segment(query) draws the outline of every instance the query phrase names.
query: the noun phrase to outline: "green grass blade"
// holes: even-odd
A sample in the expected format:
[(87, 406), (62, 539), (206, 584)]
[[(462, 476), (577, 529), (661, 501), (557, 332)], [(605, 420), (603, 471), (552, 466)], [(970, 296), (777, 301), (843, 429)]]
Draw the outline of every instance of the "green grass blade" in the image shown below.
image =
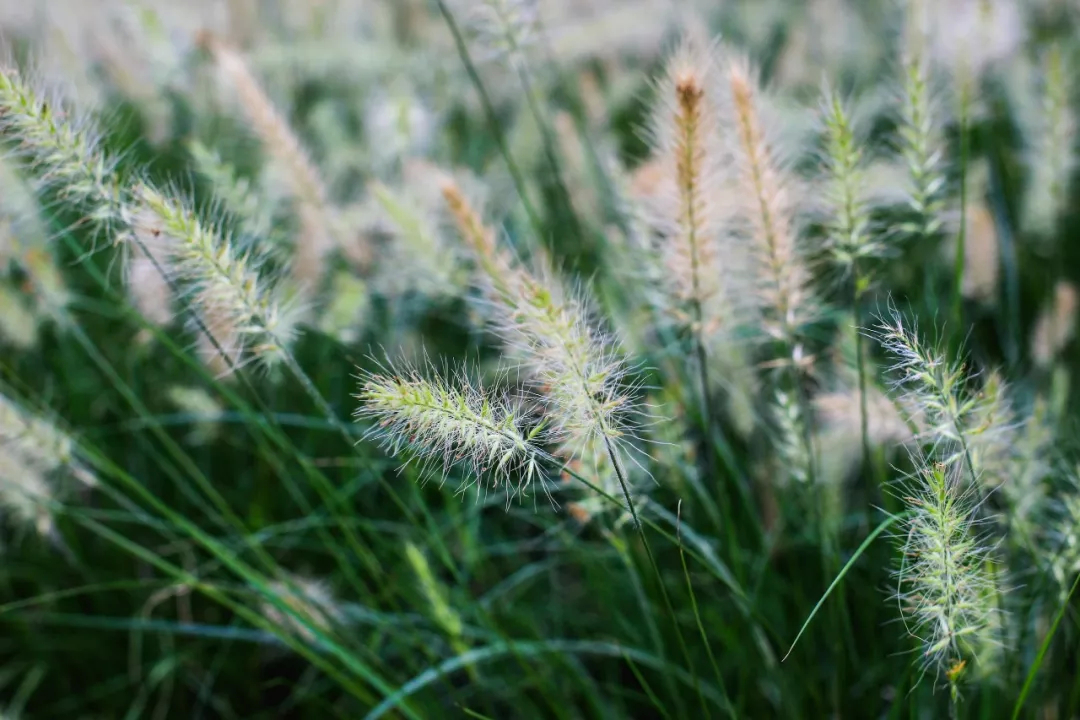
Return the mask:
[(1021, 710), (1033, 684), (1035, 678), (1048, 651), (1052, 640), (1062, 619), (1069, 606), (1073, 596), (1080, 585), (1080, 573), (1078, 573), (1068, 595), (1061, 605), (1032, 665), (1026, 677), (1019, 696), (1013, 710), (1012, 719), (1016, 720), (1020, 715)]
[[(694, 687), (694, 677), (684, 669), (670, 664), (649, 653), (637, 649), (623, 647), (615, 643), (579, 640), (556, 639), (536, 642), (501, 642), (485, 647), (477, 648), (447, 660), (435, 667), (429, 668), (401, 686), (365, 716), (365, 720), (376, 720), (399, 706), (401, 702), (447, 674), (455, 672), (471, 665), (498, 659), (512, 653), (517, 653), (526, 657), (563, 653), (620, 658), (628, 657), (636, 662), (670, 674), (672, 678), (689, 687)], [(718, 689), (701, 683), (700, 688), (709, 700), (721, 707), (728, 706)]]
[(880, 523), (863, 542), (844, 566), (819, 600), (804, 623), (781, 662), (786, 660), (809, 625), (830, 594), (834, 590), (861, 555), (877, 537), (889, 527), (903, 518), (904, 514), (891, 515)]

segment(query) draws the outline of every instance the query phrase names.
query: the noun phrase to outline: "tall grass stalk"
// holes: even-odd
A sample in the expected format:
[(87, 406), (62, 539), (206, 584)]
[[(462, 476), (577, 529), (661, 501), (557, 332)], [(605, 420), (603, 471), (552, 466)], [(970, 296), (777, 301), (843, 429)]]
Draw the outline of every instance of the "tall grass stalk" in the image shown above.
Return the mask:
[(519, 198), (535, 233), (542, 235), (544, 226), (539, 215), (530, 200), (523, 174), (510, 153), (503, 135), (497, 113), (481, 78), (474, 64), (470, 53), (454, 16), (445, 0), (436, 0), (440, 12), (453, 37), (456, 49), (469, 77), (481, 100), (489, 130), (494, 138), (512, 179)]
[(967, 239), (967, 217), (968, 167), (970, 163), (970, 137), (969, 118), (973, 79), (961, 78), (959, 90), (958, 136), (959, 144), (958, 170), (959, 174), (959, 223), (956, 239), (956, 254), (953, 273), (954, 288), (950, 315), (952, 319), (954, 331), (958, 333), (962, 327), (963, 311), (963, 285)]

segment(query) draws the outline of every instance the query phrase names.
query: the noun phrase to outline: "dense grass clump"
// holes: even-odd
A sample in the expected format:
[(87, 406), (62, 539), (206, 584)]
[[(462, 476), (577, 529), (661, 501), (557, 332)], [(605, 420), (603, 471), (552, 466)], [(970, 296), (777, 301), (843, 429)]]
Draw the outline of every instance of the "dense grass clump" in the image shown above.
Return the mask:
[(21, 1), (0, 2), (0, 645), (0, 717), (343, 718), (1077, 717), (1080, 518), (1077, 370), (1076, 69), (1080, 10), (1038, 0), (738, 0), (721, 4), (691, 0), (249, 0), (179, 3), (161, 0)]

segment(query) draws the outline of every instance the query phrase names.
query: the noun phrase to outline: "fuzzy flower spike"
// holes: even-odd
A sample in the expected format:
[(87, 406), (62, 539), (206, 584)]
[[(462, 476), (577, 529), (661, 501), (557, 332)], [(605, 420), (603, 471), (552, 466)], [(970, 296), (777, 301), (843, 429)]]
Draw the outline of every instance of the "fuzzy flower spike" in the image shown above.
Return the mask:
[(82, 467), (75, 456), (76, 446), (74, 440), (48, 420), (37, 415), (0, 393), (0, 507), (19, 520), (32, 525), (40, 535), (49, 535), (54, 527), (49, 506), (58, 494), (54, 474), (62, 468), (89, 488), (97, 484), (91, 472)]
[[(980, 458), (984, 440), (1002, 431), (1001, 389), (990, 377), (979, 394), (970, 391), (971, 382), (962, 363), (950, 360), (942, 350), (922, 341), (914, 327), (908, 327), (896, 310), (879, 324), (878, 339), (893, 359), (894, 388), (900, 403), (917, 411), (926, 429), (915, 436), (919, 447), (913, 450), (914, 474), (903, 484), (901, 496), (908, 509), (899, 571), (897, 596), (907, 631), (923, 645), (924, 668), (947, 680), (954, 704), (958, 697), (958, 683), (967, 661), (990, 657), (987, 652), (1001, 642), (993, 635), (998, 626), (995, 599), (998, 590), (988, 570), (990, 550), (982, 545), (977, 529), (980, 503), (978, 478), (990, 472), (991, 464)], [(996, 440), (1007, 447), (1009, 440)]]
[(534, 275), (507, 252), (497, 246), (495, 232), (487, 226), (454, 182), (445, 182), (442, 190), (458, 232), (471, 250), (481, 270), (482, 286), (494, 327), (515, 359), (521, 363), (544, 402), (559, 457), (591, 469), (592, 478), (610, 495), (622, 494), (631, 513), (636, 515), (628, 478), (620, 458), (620, 448), (632, 453), (634, 448), (627, 438), (633, 435), (637, 410), (624, 383), (626, 370), (614, 340), (590, 324), (585, 304), (553, 277), (552, 271)]
[[(542, 463), (545, 457), (541, 447), (545, 432), (543, 424), (528, 428), (526, 421), (527, 414), (507, 400), (493, 395), (462, 377), (456, 385), (436, 377), (427, 377), (414, 369), (386, 368), (361, 375), (358, 398), (362, 403), (355, 413), (356, 418), (370, 420), (375, 424), (371, 433), (382, 437), (384, 446), (395, 456), (407, 448), (422, 463), (430, 467), (440, 467), (444, 478), (454, 465), (463, 465), (471, 477), (462, 484), (462, 490), (484, 475), (490, 477), (493, 489), (506, 484), (508, 498), (525, 493), (533, 481), (543, 479)], [(510, 486), (511, 478), (518, 478), (516, 485)]]
[(721, 328), (730, 314), (726, 285), (728, 270), (719, 260), (726, 255), (728, 267), (733, 254), (724, 252), (720, 242), (723, 214), (717, 199), (720, 194), (723, 162), (718, 115), (711, 92), (715, 86), (712, 76), (715, 64), (709, 54), (685, 43), (668, 61), (667, 72), (658, 89), (661, 101), (652, 123), (651, 141), (654, 159), (661, 171), (660, 187), (651, 203), (651, 222), (662, 239), (661, 255), (665, 266), (668, 291), (676, 318), (693, 327), (697, 336), (704, 339)]
[(899, 150), (907, 166), (908, 182), (908, 204), (915, 216), (914, 222), (906, 229), (917, 235), (928, 236), (940, 231), (946, 184), (943, 168), (945, 155), (941, 140), (940, 109), (926, 47), (928, 40), (924, 19), (920, 17), (921, 3), (913, 3), (909, 20), (903, 58), (903, 75), (900, 99)]
[(308, 288), (314, 288), (325, 272), (329, 253), (334, 249), (334, 220), (323, 180), (299, 139), (257, 81), (242, 56), (216, 37), (206, 33), (200, 41), (210, 53), (223, 79), (235, 93), (239, 106), (251, 125), (254, 133), (262, 142), (286, 190), (295, 201), (300, 225), (300, 233), (292, 266), (294, 278)]
[(924, 667), (946, 681), (955, 698), (960, 674), (967, 662), (1000, 640), (986, 636), (994, 627), (993, 582), (985, 570), (989, 550), (981, 544), (975, 529), (975, 504), (971, 487), (965, 490), (959, 466), (920, 461), (917, 476), (910, 479), (905, 489), (905, 500), (909, 508), (900, 566), (897, 572), (897, 595), (907, 632), (921, 643)]
[(625, 371), (616, 353), (612, 339), (598, 332), (588, 323), (586, 307), (548, 274), (536, 275), (524, 268), (513, 256), (497, 247), (494, 230), (489, 229), (455, 184), (447, 181), (442, 189), (460, 234), (473, 252), (483, 273), (487, 297), (494, 309), (496, 326), (508, 346), (524, 364), (547, 398), (559, 439), (583, 448), (594, 435), (616, 443), (624, 434), (624, 415), (630, 408), (630, 400), (620, 390)]
[(45, 184), (55, 189), (62, 198), (81, 205), (89, 219), (106, 225), (120, 218), (123, 206), (122, 192), (114, 173), (114, 161), (100, 149), (94, 133), (65, 117), (62, 103), (49, 101), (12, 68), (0, 68), (0, 133), (15, 141), (15, 152), (32, 168)]
[[(826, 246), (835, 264), (848, 275), (855, 275), (856, 283), (860, 280), (858, 266), (862, 260), (878, 257), (884, 254), (885, 246), (875, 238), (871, 227), (870, 206), (865, 193), (866, 183), (864, 159), (851, 114), (844, 102), (835, 91), (825, 88), (820, 115), (825, 132), (825, 149), (823, 160), (826, 182), (824, 205), (827, 235)], [(861, 293), (864, 288), (857, 287), (856, 292)]]
[(810, 273), (798, 240), (796, 225), (796, 203), (792, 191), (792, 183), (766, 130), (759, 106), (759, 91), (748, 63), (734, 58), (727, 65), (727, 79), (730, 91), (732, 117), (732, 136), (729, 140), (738, 174), (739, 196), (743, 205), (739, 210), (749, 241), (749, 247), (755, 269), (754, 299), (762, 317), (766, 334), (790, 347), (795, 360), (799, 359), (799, 333), (816, 315), (818, 304), (810, 287)]
[[(143, 183), (134, 189), (133, 195), (139, 206), (138, 234), (155, 237), (155, 258), (187, 298), (203, 324), (213, 337), (212, 345), (216, 344), (235, 364), (246, 356), (267, 361), (272, 360), (290, 344), (294, 330), (293, 317), (286, 310), (281, 288), (258, 273), (258, 256), (240, 252), (228, 238), (200, 220), (188, 205)], [(219, 354), (216, 348), (204, 348), (212, 358)]]
[(919, 417), (921, 429), (916, 439), (933, 448), (939, 460), (949, 465), (960, 462), (970, 482), (987, 482), (993, 478), (983, 476), (998, 471), (998, 454), (991, 451), (1011, 447), (1011, 436), (1015, 428), (1005, 400), (1003, 385), (994, 373), (988, 374), (980, 392), (975, 392), (973, 378), (968, 376), (963, 362), (949, 358), (942, 349), (922, 339), (916, 327), (909, 325), (897, 310), (880, 319), (874, 335), (892, 360), (893, 392), (901, 404)]

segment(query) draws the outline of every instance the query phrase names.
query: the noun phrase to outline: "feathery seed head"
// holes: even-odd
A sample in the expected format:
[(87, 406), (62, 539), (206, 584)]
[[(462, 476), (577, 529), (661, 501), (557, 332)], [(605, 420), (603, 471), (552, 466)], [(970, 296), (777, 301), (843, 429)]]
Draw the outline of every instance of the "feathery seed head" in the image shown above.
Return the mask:
[(372, 421), (375, 425), (371, 432), (382, 437), (384, 446), (394, 455), (407, 448), (423, 463), (438, 469), (444, 478), (454, 465), (464, 465), (470, 476), (462, 483), (462, 490), (487, 473), (494, 489), (505, 483), (508, 496), (525, 493), (534, 480), (543, 481), (543, 472), (545, 427), (541, 424), (529, 428), (525, 410), (461, 377), (455, 386), (437, 377), (428, 378), (414, 369), (395, 370), (391, 368), (382, 372), (369, 372), (361, 376), (360, 393), (356, 396), (362, 403), (354, 414), (359, 419)]
[(976, 535), (973, 489), (965, 484), (960, 466), (918, 460), (918, 475), (909, 479), (903, 491), (909, 511), (904, 527), (901, 561), (897, 574), (897, 595), (907, 632), (922, 645), (922, 664), (955, 685), (959, 679), (959, 673), (951, 672), (957, 665), (987, 650), (986, 635), (998, 610), (993, 603), (995, 586), (985, 570), (989, 552)]
[(23, 159), (46, 185), (55, 189), (59, 195), (81, 206), (91, 219), (106, 225), (120, 218), (123, 207), (121, 190), (113, 171), (114, 161), (101, 151), (92, 130), (68, 119), (62, 103), (47, 100), (12, 68), (1, 68), (0, 73), (0, 133), (13, 139), (16, 143), (14, 152)]
[(1014, 431), (1013, 415), (1007, 409), (1003, 384), (995, 373), (990, 374), (981, 391), (976, 386), (963, 361), (949, 359), (943, 349), (922, 341), (916, 327), (907, 327), (900, 313), (893, 309), (888, 318), (880, 318), (874, 335), (892, 359), (893, 388), (902, 406), (914, 408), (923, 422), (917, 439), (932, 448), (937, 459), (948, 465), (961, 461), (970, 482), (977, 482), (985, 473), (989, 482), (1000, 467), (999, 452), (1008, 450), (1010, 443), (1006, 438)]
[(441, 189), (461, 234), (477, 259), (483, 274), (486, 298), (492, 308), (494, 325), (508, 347), (529, 372), (530, 377), (547, 400), (551, 417), (560, 438), (582, 447), (595, 434), (617, 442), (626, 430), (624, 416), (631, 405), (621, 386), (625, 371), (612, 339), (591, 327), (585, 303), (563, 287), (549, 271), (537, 274), (531, 273), (506, 252), (496, 246), (494, 231), (488, 228), (454, 183), (448, 181)]
[(893, 389), (907, 403), (924, 411), (929, 429), (924, 433), (929, 440), (942, 439), (958, 443), (962, 439), (960, 432), (974, 406), (965, 398), (966, 380), (965, 368), (961, 362), (949, 360), (941, 349), (927, 344), (920, 338), (917, 327), (907, 327), (901, 314), (894, 310), (888, 318), (880, 318), (875, 331), (877, 340), (894, 361), (889, 370), (893, 375)]
[(941, 138), (940, 112), (929, 63), (925, 55), (913, 48), (905, 58), (900, 99), (899, 150), (907, 165), (908, 179), (908, 205), (915, 215), (913, 222), (904, 229), (912, 233), (925, 236), (936, 234), (940, 228), (946, 182), (944, 172), (944, 150)]
[(32, 413), (4, 395), (0, 393), (0, 506), (5, 507), (20, 520), (34, 525), (35, 530), (45, 536), (52, 528), (50, 505), (57, 493), (52, 476), (57, 470), (64, 469), (86, 486), (96, 486), (96, 478), (77, 462), (74, 440), (48, 420)]
[(719, 142), (720, 133), (714, 86), (715, 59), (687, 41), (668, 59), (666, 73), (657, 86), (658, 106), (654, 109), (650, 137), (652, 160), (635, 174), (637, 182), (647, 178), (652, 188), (645, 196), (645, 219), (659, 238), (655, 255), (665, 271), (662, 279), (674, 318), (705, 340), (732, 322), (733, 308), (733, 283), (738, 267), (729, 248), (724, 247), (726, 210), (718, 201), (723, 189), (725, 157)]
[(295, 133), (267, 96), (241, 55), (210, 34), (205, 34), (201, 42), (209, 51), (224, 80), (235, 92), (238, 103), (274, 164), (275, 175), (282, 183), (289, 196), (296, 201), (300, 232), (292, 265), (294, 278), (307, 287), (313, 287), (325, 271), (326, 259), (334, 245), (336, 220), (330, 211), (323, 180)]
[(810, 274), (796, 232), (796, 206), (791, 181), (766, 133), (757, 98), (758, 90), (747, 62), (735, 59), (727, 63), (726, 70), (733, 116), (732, 136), (729, 140), (738, 174), (739, 198), (744, 204), (738, 214), (749, 236), (749, 247), (754, 260), (754, 300), (762, 315), (765, 331), (771, 337), (795, 347), (802, 327), (812, 321), (818, 312), (817, 303), (810, 287)]
[(72, 438), (52, 423), (33, 414), (5, 396), (0, 393), (0, 452), (17, 453), (27, 462), (45, 472), (49, 471), (74, 461), (75, 444)]
[(201, 221), (189, 206), (142, 183), (134, 189), (133, 195), (150, 222), (150, 235), (167, 238), (164, 263), (204, 324), (228, 355), (238, 359), (246, 353), (257, 359), (269, 362), (292, 341), (293, 319), (284, 307), (280, 288), (258, 274), (258, 256), (236, 250), (229, 237), (220, 234), (216, 228)]
[(825, 131), (825, 145), (823, 164), (827, 180), (823, 209), (826, 216), (827, 247), (835, 263), (848, 272), (861, 258), (880, 257), (886, 248), (874, 237), (870, 220), (870, 206), (866, 195), (867, 187), (864, 176), (865, 169), (862, 150), (859, 146), (850, 112), (838, 95), (826, 88), (821, 111), (821, 118)]
[(524, 362), (548, 399), (552, 417), (560, 434), (574, 442), (584, 442), (595, 434), (615, 441), (623, 435), (623, 417), (630, 404), (621, 387), (625, 371), (613, 348), (613, 341), (589, 326), (587, 310), (578, 298), (562, 290), (554, 279), (547, 281), (517, 269), (512, 284), (502, 299), (505, 314), (496, 324), (506, 342)]

